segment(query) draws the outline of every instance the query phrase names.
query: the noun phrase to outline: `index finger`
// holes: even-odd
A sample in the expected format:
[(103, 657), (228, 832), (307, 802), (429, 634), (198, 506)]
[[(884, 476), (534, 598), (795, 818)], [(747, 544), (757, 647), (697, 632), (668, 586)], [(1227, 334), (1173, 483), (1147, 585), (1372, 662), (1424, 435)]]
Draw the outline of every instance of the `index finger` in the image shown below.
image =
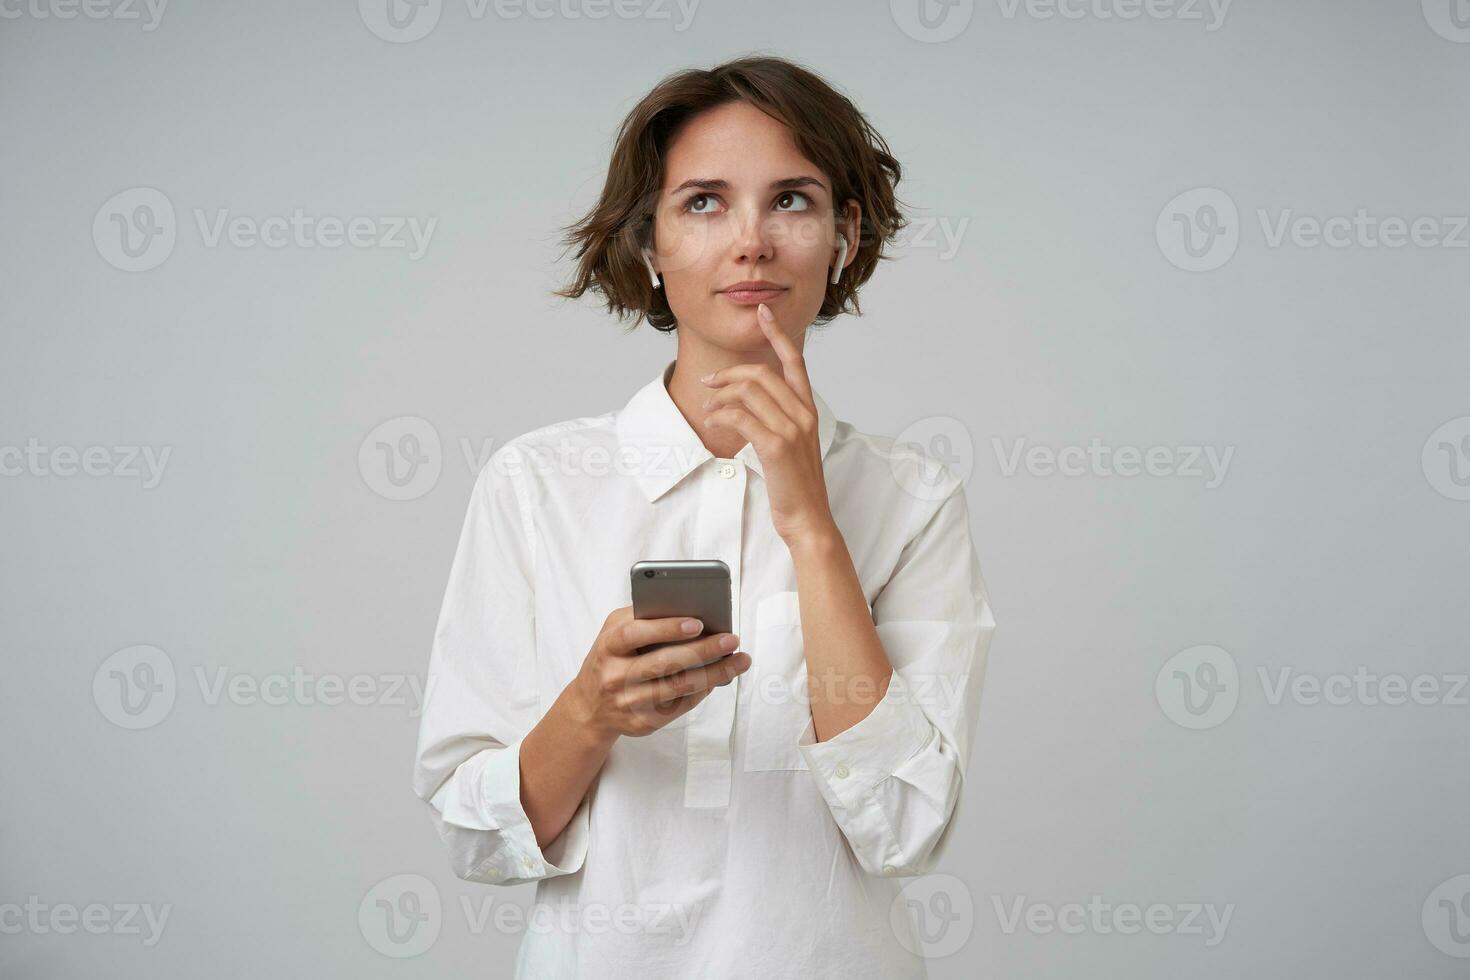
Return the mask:
[(793, 341), (778, 327), (774, 314), (766, 304), (760, 303), (757, 309), (757, 320), (770, 343), (780, 359), (785, 380), (799, 394), (809, 401), (811, 397), (811, 388), (804, 363), (804, 357)]
[[(642, 619), (628, 618), (605, 634), (605, 641), (608, 651), (616, 655), (635, 656), (641, 652), (641, 648), (656, 643), (686, 641), (699, 637), (704, 632), (704, 625), (698, 618), (683, 616)], [(694, 624), (692, 629), (686, 628), (685, 624)]]

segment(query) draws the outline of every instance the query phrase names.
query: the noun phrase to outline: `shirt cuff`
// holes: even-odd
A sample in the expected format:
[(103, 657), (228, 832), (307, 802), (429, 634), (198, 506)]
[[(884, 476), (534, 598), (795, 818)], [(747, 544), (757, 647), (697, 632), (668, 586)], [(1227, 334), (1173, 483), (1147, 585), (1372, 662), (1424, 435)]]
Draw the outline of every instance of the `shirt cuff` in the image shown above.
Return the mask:
[(497, 863), (502, 863), (511, 880), (533, 880), (576, 872), (582, 867), (588, 848), (588, 800), (585, 796), (564, 830), (543, 849), (537, 845), (534, 829), (522, 805), (520, 791), (520, 750), (523, 739), (519, 739), (494, 755), (482, 772), (482, 804), (491, 826), (499, 829), (506, 846), (504, 853), (496, 858)]
[(920, 707), (910, 695), (908, 685), (896, 670), (892, 675), (884, 696), (862, 720), (827, 741), (815, 741), (814, 724), (810, 719), (797, 741), (797, 746), (828, 802), (846, 809), (856, 808), (865, 794), (925, 748), (938, 734)]

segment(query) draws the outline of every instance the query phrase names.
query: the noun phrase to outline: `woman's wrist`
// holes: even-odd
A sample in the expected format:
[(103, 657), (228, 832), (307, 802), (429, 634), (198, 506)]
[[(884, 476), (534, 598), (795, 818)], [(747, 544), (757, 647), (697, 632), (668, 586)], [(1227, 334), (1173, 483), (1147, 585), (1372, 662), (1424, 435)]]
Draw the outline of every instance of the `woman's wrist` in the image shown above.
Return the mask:
[(846, 548), (845, 541), (835, 521), (826, 521), (816, 526), (787, 536), (783, 539), (794, 560), (798, 560), (805, 557), (819, 557), (840, 552)]
[(560, 726), (566, 734), (576, 740), (579, 745), (589, 751), (606, 753), (619, 737), (620, 733), (597, 724), (595, 706), (591, 700), (583, 696), (579, 677), (566, 687), (551, 708), (551, 712), (557, 713), (565, 724)]

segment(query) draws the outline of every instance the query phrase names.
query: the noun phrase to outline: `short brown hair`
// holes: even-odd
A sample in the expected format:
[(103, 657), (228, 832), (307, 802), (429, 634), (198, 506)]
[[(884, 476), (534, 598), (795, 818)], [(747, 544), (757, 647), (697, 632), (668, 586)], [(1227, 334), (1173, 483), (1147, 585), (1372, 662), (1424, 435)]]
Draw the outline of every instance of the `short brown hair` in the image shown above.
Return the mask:
[(836, 285), (829, 283), (815, 323), (825, 323), (844, 312), (861, 313), (856, 292), (874, 273), (885, 247), (905, 225), (893, 188), (901, 178), (901, 166), (879, 134), (851, 101), (810, 70), (780, 57), (748, 56), (708, 69), (687, 69), (666, 77), (631, 110), (619, 129), (600, 200), (582, 219), (565, 229), (563, 244), (576, 250), (578, 265), (571, 284), (553, 294), (572, 300), (591, 290), (605, 297), (607, 308), (621, 319), (633, 317), (633, 328), (645, 317), (655, 329), (670, 333), (678, 325), (663, 291), (653, 288), (640, 249), (651, 244), (654, 213), (661, 191), (668, 140), (681, 124), (702, 111), (736, 101), (747, 102), (788, 126), (800, 151), (832, 177), (834, 206), (840, 214), (849, 198), (860, 202), (861, 216), (856, 255)]

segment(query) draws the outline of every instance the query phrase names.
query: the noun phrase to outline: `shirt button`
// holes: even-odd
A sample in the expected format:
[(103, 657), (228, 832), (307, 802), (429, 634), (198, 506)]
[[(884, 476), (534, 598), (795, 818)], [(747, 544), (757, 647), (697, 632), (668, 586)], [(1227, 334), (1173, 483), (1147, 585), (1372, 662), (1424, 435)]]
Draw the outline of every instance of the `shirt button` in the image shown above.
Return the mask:
[(848, 776), (850, 771), (845, 764), (838, 764), (834, 771), (835, 776), (840, 779), (844, 779)]
[(735, 467), (731, 464), (727, 463), (721, 465), (718, 471), (720, 476), (726, 478), (730, 478), (734, 476), (735, 472)]
[(890, 876), (894, 875), (896, 870), (894, 866), (890, 864), (886, 864), (881, 868), (884, 875)]

